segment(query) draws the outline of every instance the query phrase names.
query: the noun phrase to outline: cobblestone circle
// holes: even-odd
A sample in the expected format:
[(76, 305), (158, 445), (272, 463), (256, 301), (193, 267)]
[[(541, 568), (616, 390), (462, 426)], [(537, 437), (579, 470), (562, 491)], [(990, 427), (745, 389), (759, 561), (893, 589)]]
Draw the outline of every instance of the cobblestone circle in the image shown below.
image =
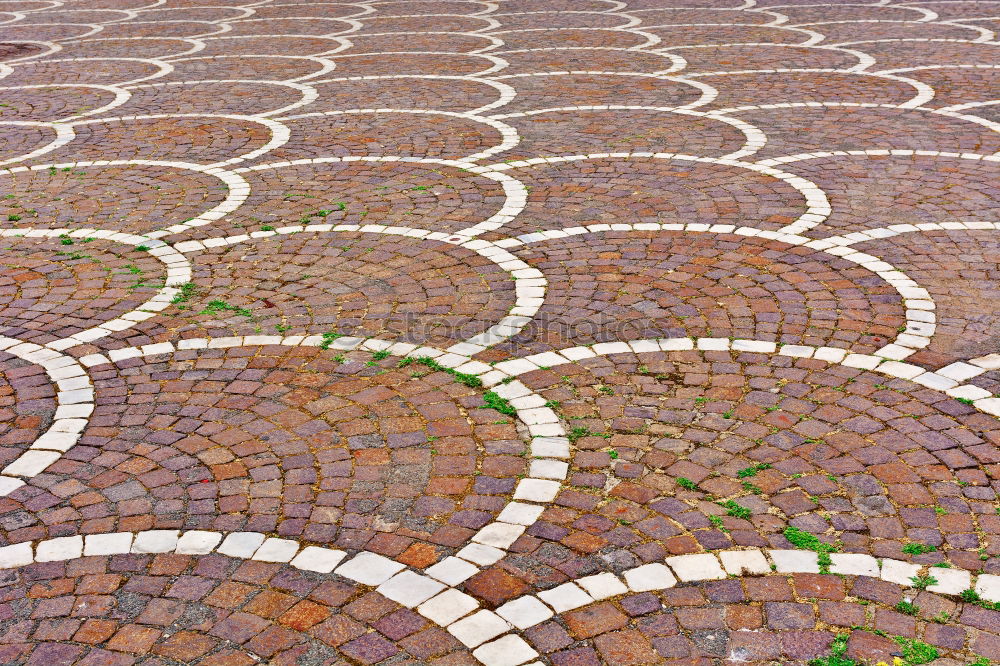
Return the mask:
[(982, 666), (1000, 662), (1000, 0), (0, 0), (0, 664), (579, 666), (791, 664), (814, 666)]

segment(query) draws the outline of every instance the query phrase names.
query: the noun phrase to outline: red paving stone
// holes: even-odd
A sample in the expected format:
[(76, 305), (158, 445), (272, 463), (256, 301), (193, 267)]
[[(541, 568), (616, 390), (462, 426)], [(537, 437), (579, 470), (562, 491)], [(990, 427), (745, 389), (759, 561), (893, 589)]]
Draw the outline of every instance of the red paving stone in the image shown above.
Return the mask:
[[(834, 654), (842, 665), (880, 662), (1000, 664), (1000, 309), (997, 69), (996, 20), (979, 2), (820, 3), (809, 0), (442, 0), (360, 3), (331, 0), (10, 0), (0, 3), (0, 594), (0, 662), (14, 664), (527, 664), (803, 664)], [(771, 556), (741, 573), (711, 554), (790, 550), (798, 565)], [(860, 555), (876, 577), (815, 558), (811, 551)]]

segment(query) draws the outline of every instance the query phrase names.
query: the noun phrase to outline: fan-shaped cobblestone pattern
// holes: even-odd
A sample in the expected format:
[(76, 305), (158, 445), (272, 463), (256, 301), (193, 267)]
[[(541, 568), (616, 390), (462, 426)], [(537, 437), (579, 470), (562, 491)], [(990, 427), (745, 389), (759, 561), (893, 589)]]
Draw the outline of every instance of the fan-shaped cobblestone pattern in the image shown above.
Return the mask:
[(3, 272), (0, 276), (0, 334), (42, 344), (67, 337), (135, 310), (156, 294), (164, 282), (165, 272), (160, 262), (142, 252), (94, 238), (73, 239), (67, 238), (4, 238), (0, 243), (3, 255)]
[(958, 360), (984, 356), (996, 352), (998, 326), (993, 305), (996, 301), (1000, 275), (1000, 246), (995, 236), (989, 232), (971, 231), (961, 234), (938, 230), (917, 236), (902, 235), (894, 238), (862, 245), (861, 249), (875, 252), (906, 272), (932, 292), (937, 305), (937, 329), (930, 345), (911, 358), (915, 362), (925, 361), (931, 367), (941, 367)]
[[(87, 162), (101, 160), (127, 161), (146, 160), (192, 162), (198, 164), (209, 164), (262, 149), (273, 137), (269, 127), (253, 120), (212, 116), (176, 117), (154, 117), (148, 118), (89, 120), (73, 125), (74, 137), (68, 142), (51, 151), (23, 163), (37, 165), (81, 161)], [(132, 108), (128, 102), (123, 107), (116, 107), (112, 113), (141, 113), (147, 109)], [(169, 102), (165, 105), (173, 111), (183, 106), (172, 106)]]
[[(441, 164), (439, 158), (427, 163), (399, 161), (353, 161), (331, 156), (327, 158), (302, 157), (311, 163), (287, 165), (287, 161), (255, 166), (238, 174), (249, 183), (250, 193), (241, 206), (218, 222), (198, 227), (186, 232), (179, 240), (229, 237), (260, 230), (264, 226), (280, 228), (290, 225), (315, 223), (414, 227), (449, 233), (475, 225), (498, 213), (505, 205), (505, 189), (497, 181), (469, 171), (460, 165)], [(312, 152), (311, 146), (303, 146), (302, 152)]]
[[(354, 549), (392, 550), (395, 556), (408, 549), (429, 563), (456, 549), (498, 513), (527, 464), (521, 455), (525, 446), (512, 421), (484, 407), (481, 392), (453, 381), (449, 375), (419, 366), (400, 369), (396, 357), (375, 361), (370, 354), (270, 347), (180, 352), (173, 358), (123, 361), (120, 366), (94, 367), (95, 410), (73, 454), (48, 470), (46, 487), (33, 488), (30, 499), (4, 507), (6, 537), (12, 541), (59, 535), (151, 529), (197, 529), (261, 531)], [(60, 515), (57, 529), (46, 521)]]
[(0, 447), (4, 464), (11, 462), (46, 430), (51, 423), (56, 408), (55, 391), (43, 368), (4, 353), (0, 355), (0, 431)]
[(468, 651), (459, 641), (418, 614), (366, 588), (297, 569), (287, 564), (246, 561), (222, 555), (149, 554), (86, 557), (76, 561), (39, 563), (5, 574), (2, 598), (9, 617), (5, 624), (0, 653), (10, 663), (43, 661), (86, 664), (129, 664), (143, 656), (169, 663), (246, 663), (251, 653), (274, 663), (376, 663), (385, 659), (471, 659)]
[[(756, 127), (767, 127), (767, 144), (753, 156), (757, 159), (834, 150), (843, 151), (900, 149), (991, 154), (1000, 150), (1000, 136), (991, 128), (970, 123), (966, 120), (927, 113), (923, 110), (908, 110), (863, 107), (858, 105), (830, 106), (823, 108), (809, 108), (803, 105), (790, 108), (766, 108), (743, 111), (732, 115)], [(844, 134), (841, 128), (846, 124), (859, 125), (851, 134)]]
[(664, 152), (715, 157), (732, 154), (742, 149), (747, 137), (738, 127), (724, 123), (714, 117), (666, 112), (654, 107), (597, 110), (581, 109), (560, 110), (503, 117), (504, 122), (515, 127), (521, 139), (518, 145), (500, 154), (502, 158), (512, 160), (529, 159), (537, 155), (580, 154), (619, 152)]
[[(890, 156), (876, 155), (849, 155), (815, 159), (780, 165), (786, 169), (815, 182), (829, 195), (834, 210), (831, 216), (808, 234), (820, 236), (847, 233), (898, 224), (946, 223), (956, 221), (972, 223), (994, 221), (1000, 203), (1000, 190), (992, 179), (993, 163), (938, 156)], [(920, 183), (913, 181), (914, 175), (920, 173)]]
[(518, 356), (583, 344), (665, 337), (732, 337), (795, 344), (809, 344), (871, 351), (891, 340), (904, 320), (901, 299), (891, 286), (848, 262), (774, 242), (715, 235), (664, 234), (584, 235), (520, 248), (516, 254), (547, 276), (551, 286), (535, 325), (482, 355), (496, 360), (502, 352)]
[[(860, 370), (831, 367), (821, 362), (756, 358), (753, 353), (691, 352), (624, 354), (553, 367), (526, 375), (522, 380), (548, 400), (555, 400), (574, 441), (568, 486), (527, 534), (584, 552), (636, 564), (650, 560), (653, 553), (676, 555), (735, 546), (789, 547), (781, 533), (787, 524), (820, 534), (832, 526), (829, 540), (839, 539), (849, 551), (903, 558), (902, 541), (915, 540), (941, 548), (921, 557), (929, 563), (947, 558), (976, 568), (982, 541), (976, 532), (997, 530), (993, 491), (961, 484), (973, 477), (985, 482), (976, 453), (992, 460), (997, 431), (990, 420), (948, 397), (903, 380), (886, 381)], [(730, 500), (751, 510), (746, 519), (733, 517), (719, 503)], [(954, 506), (943, 514), (917, 505)], [(680, 477), (694, 483), (691, 490), (677, 484)]]
[[(104, 107), (115, 101), (115, 90), (101, 86), (74, 85), (44, 86), (46, 93), (44, 97), (38, 94), (41, 88), (29, 86), (11, 86), (3, 88), (4, 105), (0, 107), (0, 119), (7, 121), (47, 122), (63, 119)], [(21, 154), (28, 152), (22, 149)]]
[(589, 224), (652, 223), (742, 224), (768, 230), (776, 230), (793, 222), (806, 208), (802, 194), (778, 178), (733, 165), (677, 160), (636, 159), (616, 161), (608, 158), (536, 165), (512, 171), (529, 189), (527, 206), (516, 220), (492, 233), (490, 239), (505, 233), (523, 234), (550, 229), (562, 229)]
[(419, 344), (450, 345), (481, 333), (505, 316), (515, 303), (514, 280), (499, 266), (467, 249), (429, 240), (344, 232), (294, 234), (212, 249), (191, 257), (193, 278), (198, 287), (155, 317), (95, 343), (106, 348), (121, 348), (188, 338), (221, 337), (265, 332), (269, 334), (316, 335), (331, 332), (341, 335), (370, 336)]
[(5, 217), (7, 225), (26, 224), (35, 227), (57, 229), (95, 229), (133, 233), (145, 233), (194, 218), (223, 203), (226, 197), (225, 183), (212, 174), (164, 164), (117, 164), (108, 166), (85, 163), (81, 165), (61, 162), (58, 167), (41, 165), (29, 170), (12, 169), (0, 175), (0, 185), (7, 193), (0, 201), (0, 214)]

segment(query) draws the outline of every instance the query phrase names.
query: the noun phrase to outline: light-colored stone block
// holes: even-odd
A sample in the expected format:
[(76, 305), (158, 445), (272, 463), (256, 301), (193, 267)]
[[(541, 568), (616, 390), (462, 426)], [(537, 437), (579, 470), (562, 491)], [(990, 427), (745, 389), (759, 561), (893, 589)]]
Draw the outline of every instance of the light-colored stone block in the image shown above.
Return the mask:
[(773, 342), (749, 340), (734, 340), (731, 346), (734, 351), (756, 352), (765, 353), (773, 353), (776, 349), (776, 344)]
[(469, 595), (454, 589), (448, 589), (417, 607), (417, 612), (441, 626), (447, 626), (479, 607), (479, 603)]
[(335, 573), (342, 576), (363, 584), (373, 586), (380, 585), (405, 568), (403, 564), (374, 553), (362, 552), (336, 569)]
[(3, 469), (3, 474), (7, 476), (12, 476), (33, 477), (39, 474), (61, 457), (60, 452), (40, 450), (28, 450), (23, 453), (11, 463)]
[(880, 569), (877, 559), (869, 555), (850, 553), (835, 553), (830, 555), (831, 561), (830, 572), (836, 574), (868, 576), (878, 578), (880, 574)]
[(554, 615), (553, 611), (534, 596), (527, 595), (512, 600), (497, 608), (496, 613), (515, 627), (523, 630), (547, 620)]
[(518, 409), (518, 418), (527, 425), (553, 424), (558, 422), (558, 418), (554, 412), (550, 409), (545, 407), (537, 407), (539, 408), (523, 409)]
[(974, 589), (982, 599), (993, 602), (1000, 602), (1000, 576), (987, 574), (980, 574)]
[(527, 372), (531, 372), (538, 369), (538, 366), (528, 361), (521, 359), (514, 359), (497, 363), (494, 367), (510, 375), (516, 376)]
[(588, 594), (596, 600), (600, 600), (624, 594), (628, 592), (628, 587), (616, 576), (609, 572), (602, 572), (602, 573), (577, 579), (574, 582), (581, 586)]
[(724, 338), (700, 338), (696, 341), (698, 350), (715, 351), (729, 350), (730, 343), (728, 339)]
[(624, 572), (623, 576), (629, 588), (636, 592), (640, 592), (670, 588), (676, 585), (677, 581), (673, 574), (665, 565), (657, 563), (650, 563)]
[(570, 454), (570, 446), (567, 438), (558, 436), (542, 436), (531, 439), (531, 455), (539, 457), (562, 458), (568, 458)]
[(629, 342), (629, 345), (634, 352), (638, 353), (657, 352), (661, 351), (659, 344), (656, 340), (637, 340)]
[[(26, 484), (23, 480), (6, 476), (0, 476), (0, 497), (4, 497)], [(563, 477), (554, 477), (557, 478), (565, 478), (565, 473)]]
[(847, 354), (847, 351), (843, 349), (827, 347), (822, 347), (817, 349), (814, 355), (814, 358), (833, 363), (837, 363), (844, 359)]
[(473, 655), (486, 666), (519, 666), (537, 657), (539, 653), (532, 648), (525, 640), (515, 634), (509, 634), (494, 641), (481, 646), (473, 651)]
[(1000, 398), (994, 398), (984, 398), (975, 400), (974, 405), (976, 408), (989, 414), (996, 416), (1000, 416)]
[(931, 567), (928, 571), (931, 576), (935, 578), (938, 582), (928, 587), (928, 591), (938, 593), (953, 595), (958, 595), (965, 590), (970, 589), (972, 584), (971, 573), (965, 570), (935, 567)]
[(84, 556), (99, 556), (129, 553), (132, 545), (133, 538), (133, 534), (129, 532), (117, 532), (119, 533), (97, 534), (92, 534), (86, 535), (85, 539)]
[(560, 489), (561, 485), (558, 481), (529, 478), (525, 478), (520, 481), (517, 487), (514, 495), (514, 499), (525, 500), (539, 502), (550, 502), (554, 500)]
[(923, 373), (924, 369), (920, 367), (909, 364), (896, 361), (888, 361), (878, 366), (878, 371), (889, 376), (907, 379), (911, 379)]
[(561, 425), (557, 422), (538, 425), (532, 425), (528, 426), (528, 432), (531, 437), (539, 436), (548, 437), (560, 437), (565, 435), (565, 431)]
[[(566, 363), (566, 359), (555, 352), (543, 352), (526, 357), (527, 360), (541, 367), (555, 367)], [(535, 296), (544, 297), (545, 291), (543, 288), (529, 288), (538, 290)], [(529, 297), (533, 294), (527, 294)]]
[(177, 545), (179, 538), (179, 530), (149, 530), (137, 533), (132, 546), (132, 553), (164, 553), (173, 552)]
[(848, 354), (841, 362), (842, 365), (849, 367), (865, 369), (873, 369), (881, 363), (882, 359), (875, 356), (859, 354)]
[(485, 526), (471, 538), (474, 541), (501, 549), (506, 549), (521, 536), (525, 529), (524, 525), (516, 525), (505, 523), (495, 522)]
[(245, 558), (250, 558), (265, 540), (265, 535), (255, 532), (233, 532), (226, 536), (222, 544), (218, 547), (217, 552), (232, 557)]
[(920, 569), (920, 565), (912, 564), (892, 559), (883, 559), (881, 569), (880, 578), (884, 580), (905, 586), (913, 586), (912, 578), (918, 575)]
[(986, 370), (991, 370), (1000, 369), (1000, 353), (995, 353), (968, 360), (969, 363)]
[(426, 569), (424, 573), (448, 585), (453, 586), (457, 585), (479, 572), (479, 568), (463, 559), (454, 556), (448, 557)]
[(252, 560), (268, 562), (289, 562), (295, 555), (298, 551), (300, 545), (296, 541), (271, 537), (265, 540), (252, 557)]
[(563, 349), (559, 353), (572, 361), (579, 360), (585, 358), (592, 358), (597, 355), (587, 347), (571, 347), (573, 348)]
[(32, 449), (59, 451), (64, 452), (73, 447), (79, 438), (79, 434), (63, 432), (57, 432), (49, 431), (38, 438), (32, 445)]
[(543, 459), (536, 459), (531, 461), (529, 473), (532, 477), (539, 478), (561, 480), (566, 478), (568, 471), (568, 463), (559, 460)]
[(183, 533), (177, 543), (176, 552), (180, 554), (206, 554), (211, 553), (214, 549), (222, 540), (222, 534), (216, 532), (194, 530)]
[(538, 592), (537, 596), (551, 606), (559, 613), (574, 609), (589, 604), (595, 600), (578, 586), (571, 582), (568, 582), (549, 590)]
[(957, 382), (932, 372), (925, 372), (913, 378), (913, 382), (932, 389), (943, 391), (958, 386)]
[(488, 566), (498, 561), (505, 555), (505, 551), (491, 546), (475, 543), (470, 543), (459, 551), (456, 556), (473, 563), (482, 566)]
[(955, 362), (947, 366), (940, 368), (936, 373), (950, 379), (961, 382), (970, 379), (983, 373), (986, 369), (963, 362)]
[(966, 384), (945, 391), (947, 395), (957, 398), (962, 398), (975, 401), (985, 398), (989, 398), (992, 394), (988, 391), (973, 385)]
[(27, 565), (32, 563), (34, 559), (31, 544), (30, 542), (23, 542), (8, 546), (0, 547), (0, 569), (8, 569)]
[(682, 555), (666, 558), (666, 563), (681, 581), (716, 580), (726, 578), (726, 573), (721, 567), (718, 559), (711, 553)]
[(427, 576), (420, 575), (408, 570), (403, 570), (384, 583), (378, 586), (376, 590), (385, 597), (409, 608), (413, 608), (421, 604), (445, 589), (444, 584)]
[(346, 553), (342, 551), (313, 546), (308, 546), (292, 559), (290, 564), (300, 569), (322, 573), (330, 573), (345, 557)]
[(660, 346), (663, 351), (677, 351), (690, 350), (694, 348), (694, 341), (689, 338), (667, 338), (658, 340)]
[(746, 574), (766, 574), (770, 572), (770, 566), (766, 558), (762, 552), (758, 550), (748, 550), (744, 551), (723, 551), (718, 554), (727, 573), (739, 576)]
[(801, 345), (784, 345), (779, 348), (779, 355), (801, 358), (807, 358), (812, 356), (815, 350), (813, 347)]
[(502, 634), (507, 632), (512, 628), (510, 624), (493, 612), (485, 609), (473, 614), (448, 626), (447, 630), (467, 647), (473, 648)]
[(517, 502), (509, 502), (497, 517), (497, 521), (508, 523), (529, 526), (535, 523), (538, 518), (544, 510), (544, 507), (536, 505)]
[(767, 552), (776, 567), (776, 571), (780, 573), (818, 573), (819, 569), (817, 553), (811, 551), (799, 550), (771, 550)]
[(608, 343), (597, 343), (592, 348), (595, 353), (599, 355), (605, 355), (625, 353), (629, 353), (632, 351), (628, 343), (622, 342), (610, 342)]
[(39, 542), (36, 547), (35, 561), (39, 562), (60, 561), (78, 558), (82, 556), (84, 540), (82, 536), (78, 536), (61, 537)]

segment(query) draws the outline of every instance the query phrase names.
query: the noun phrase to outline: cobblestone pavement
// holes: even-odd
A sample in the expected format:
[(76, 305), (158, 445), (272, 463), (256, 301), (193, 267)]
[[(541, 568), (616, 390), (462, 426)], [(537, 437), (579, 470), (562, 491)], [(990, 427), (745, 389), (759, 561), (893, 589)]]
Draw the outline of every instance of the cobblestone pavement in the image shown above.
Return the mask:
[(1000, 0), (356, 0), (0, 0), (0, 664), (373, 664), (613, 666), (648, 664), (977, 665), (1000, 662)]

